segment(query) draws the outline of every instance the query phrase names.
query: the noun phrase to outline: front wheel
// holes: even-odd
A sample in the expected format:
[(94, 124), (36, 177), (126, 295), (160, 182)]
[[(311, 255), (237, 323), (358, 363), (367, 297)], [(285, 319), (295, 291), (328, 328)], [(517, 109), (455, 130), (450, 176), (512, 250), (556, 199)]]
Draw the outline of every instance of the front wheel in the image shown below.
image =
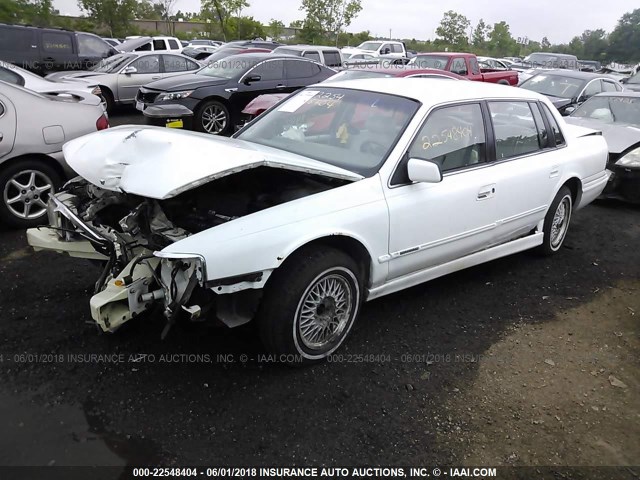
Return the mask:
[(260, 335), (267, 350), (286, 363), (294, 365), (316, 362), (324, 359), (337, 349), (345, 340), (358, 314), (362, 299), (362, 283), (359, 269), (355, 261), (342, 251), (327, 247), (310, 247), (303, 250), (293, 256), (281, 267), (274, 272), (266, 287), (258, 316)]
[(232, 123), (230, 112), (224, 104), (218, 101), (207, 101), (200, 106), (197, 110), (194, 128), (198, 131), (216, 135), (225, 135), (231, 131)]
[(572, 212), (573, 202), (571, 191), (568, 187), (563, 186), (554, 199), (545, 217), (543, 228), (544, 235), (543, 240), (543, 244), (538, 248), (538, 252), (547, 256), (552, 255), (558, 252), (562, 246), (567, 234), (570, 222)]

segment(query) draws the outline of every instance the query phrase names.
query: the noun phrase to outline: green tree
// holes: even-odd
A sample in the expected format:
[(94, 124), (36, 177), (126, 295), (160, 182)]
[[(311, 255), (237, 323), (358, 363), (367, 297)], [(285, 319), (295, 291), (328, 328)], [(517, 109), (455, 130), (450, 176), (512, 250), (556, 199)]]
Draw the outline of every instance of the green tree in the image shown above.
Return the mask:
[(52, 0), (0, 0), (0, 23), (26, 23), (41, 26), (51, 26), (53, 23), (53, 15), (59, 13), (53, 9)]
[(278, 41), (282, 35), (284, 30), (285, 26), (283, 22), (279, 20), (271, 19), (268, 27), (269, 34), (274, 41)]
[(491, 29), (481, 18), (473, 31), (472, 38), (472, 44), (476, 52), (485, 53), (487, 47), (487, 43), (488, 37)]
[(78, 7), (99, 25), (103, 25), (108, 28), (109, 34), (114, 37), (127, 35), (130, 22), (135, 16), (137, 5), (137, 0), (78, 0)]
[(609, 42), (610, 44), (608, 54), (611, 59), (620, 62), (627, 62), (634, 63), (640, 61), (640, 9), (636, 9), (629, 13), (626, 13), (621, 17), (616, 26), (609, 36)]
[(455, 49), (464, 49), (468, 47), (469, 41), (467, 32), (471, 24), (469, 20), (463, 15), (450, 10), (445, 13), (436, 31), (439, 41)]
[(516, 41), (512, 36), (509, 30), (509, 25), (504, 21), (502, 21), (494, 24), (493, 29), (489, 35), (489, 44), (488, 42), (489, 51), (492, 56), (500, 57), (509, 56), (516, 56), (519, 52), (520, 48)]
[(229, 20), (235, 15), (239, 16), (239, 12), (244, 8), (249, 6), (248, 0), (202, 0), (201, 7), (201, 17), (207, 20), (218, 23), (224, 39), (226, 42), (230, 34)]
[(543, 52), (544, 51), (549, 51), (550, 47), (551, 49), (551, 44), (548, 38), (545, 35), (541, 41), (540, 45)]
[(156, 20), (160, 20), (160, 16), (152, 3), (148, 0), (139, 0), (137, 4), (134, 14), (134, 18), (139, 19)]
[(605, 30), (601, 29), (595, 30), (587, 30), (580, 36), (583, 47), (583, 58), (593, 60), (603, 60), (607, 53), (609, 46), (609, 42)]
[(249, 38), (265, 37), (265, 30), (260, 22), (251, 17), (241, 16), (243, 17), (231, 17), (228, 22), (228, 30), (232, 38), (242, 39)]
[(313, 32), (319, 31), (321, 36), (325, 33), (329, 33), (335, 36), (336, 45), (337, 45), (339, 36), (343, 29), (351, 24), (352, 20), (357, 16), (362, 9), (361, 0), (303, 0), (300, 9), (306, 12), (305, 25), (309, 27)]

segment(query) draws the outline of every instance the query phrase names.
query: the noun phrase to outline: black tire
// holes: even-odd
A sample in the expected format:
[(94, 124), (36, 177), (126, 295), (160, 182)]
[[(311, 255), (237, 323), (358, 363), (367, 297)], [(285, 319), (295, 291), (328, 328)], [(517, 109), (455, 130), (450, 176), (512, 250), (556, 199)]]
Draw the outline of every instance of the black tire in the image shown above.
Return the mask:
[[(323, 360), (332, 353), (343, 343), (359, 313), (363, 298), (363, 287), (358, 265), (352, 258), (343, 252), (329, 247), (306, 247), (294, 255), (275, 271), (267, 283), (257, 317), (259, 333), (262, 341), (269, 353), (275, 355), (277, 360), (295, 366), (319, 362)], [(334, 292), (338, 295), (314, 299), (311, 293), (315, 286), (321, 290), (321, 285), (328, 286), (332, 281), (335, 287)], [(316, 346), (312, 346), (314, 331), (322, 337), (322, 324), (327, 329), (327, 338), (322, 341), (318, 339)], [(307, 309), (306, 329), (301, 323), (305, 305)], [(315, 311), (309, 306), (317, 303)], [(343, 309), (342, 316), (337, 312)], [(337, 322), (334, 326), (328, 325)]]
[(101, 86), (101, 98), (106, 105), (106, 113), (110, 116), (113, 112), (115, 107), (115, 103), (114, 98), (112, 92), (108, 88)]
[[(33, 159), (26, 159), (17, 161), (5, 167), (0, 166), (0, 221), (14, 227), (23, 228), (34, 227), (47, 222), (46, 205), (49, 195), (57, 191), (62, 183), (62, 179), (56, 170), (44, 161)], [(24, 185), (25, 189), (21, 189), (11, 181), (16, 180), (20, 185)], [(9, 201), (18, 197), (21, 199), (10, 204)], [(50, 185), (49, 189), (43, 189), (45, 185)], [(38, 207), (36, 211), (32, 211), (34, 205)], [(35, 185), (30, 185), (32, 177)], [(19, 216), (20, 211), (25, 216)]]
[(504, 85), (510, 85), (509, 82), (503, 79), (502, 79), (498, 81), (497, 84)]
[[(197, 131), (207, 133), (214, 135), (227, 135), (233, 132), (233, 123), (231, 115), (226, 105), (221, 102), (213, 100), (210, 100), (202, 103), (197, 109), (194, 120), (194, 129)], [(220, 120), (219, 122), (210, 120), (211, 115), (217, 115), (216, 112), (219, 114), (224, 116), (224, 120)]]
[[(559, 191), (553, 201), (545, 217), (543, 228), (544, 235), (542, 244), (537, 249), (537, 253), (545, 256), (549, 256), (555, 254), (561, 249), (567, 234), (569, 228), (573, 206), (573, 200), (571, 191), (567, 186), (563, 186)], [(555, 214), (562, 216), (562, 222), (557, 225), (558, 219)]]

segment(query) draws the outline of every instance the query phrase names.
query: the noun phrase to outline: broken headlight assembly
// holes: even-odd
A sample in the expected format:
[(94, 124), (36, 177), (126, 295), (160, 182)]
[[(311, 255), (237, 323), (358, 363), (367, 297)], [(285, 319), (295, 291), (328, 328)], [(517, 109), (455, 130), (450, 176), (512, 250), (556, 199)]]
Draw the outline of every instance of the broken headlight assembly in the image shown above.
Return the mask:
[(187, 306), (195, 287), (203, 286), (206, 275), (206, 265), (203, 257), (193, 254), (180, 254), (156, 252), (153, 255), (160, 259), (159, 281), (162, 288), (165, 307), (165, 315), (170, 323), (175, 319), (180, 310), (184, 310), (193, 318), (199, 317), (200, 312), (199, 305)]

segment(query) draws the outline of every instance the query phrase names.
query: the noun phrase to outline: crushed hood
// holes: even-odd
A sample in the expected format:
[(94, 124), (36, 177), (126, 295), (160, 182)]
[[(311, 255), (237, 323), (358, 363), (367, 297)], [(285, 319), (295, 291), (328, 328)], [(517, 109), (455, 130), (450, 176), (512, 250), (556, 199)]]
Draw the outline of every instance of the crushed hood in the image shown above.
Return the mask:
[(63, 150), (66, 161), (78, 174), (98, 187), (156, 199), (167, 199), (216, 179), (245, 170), (262, 166), (287, 169), (352, 181), (363, 179), (361, 175), (326, 163), (241, 140), (151, 126), (136, 126), (128, 125), (97, 132), (72, 140), (64, 145)]
[(574, 117), (569, 116), (565, 118), (566, 122), (571, 124), (599, 130), (601, 131), (608, 145), (609, 152), (613, 154), (619, 154), (640, 143), (640, 128), (636, 126), (618, 123), (614, 124), (606, 123), (593, 119)]

